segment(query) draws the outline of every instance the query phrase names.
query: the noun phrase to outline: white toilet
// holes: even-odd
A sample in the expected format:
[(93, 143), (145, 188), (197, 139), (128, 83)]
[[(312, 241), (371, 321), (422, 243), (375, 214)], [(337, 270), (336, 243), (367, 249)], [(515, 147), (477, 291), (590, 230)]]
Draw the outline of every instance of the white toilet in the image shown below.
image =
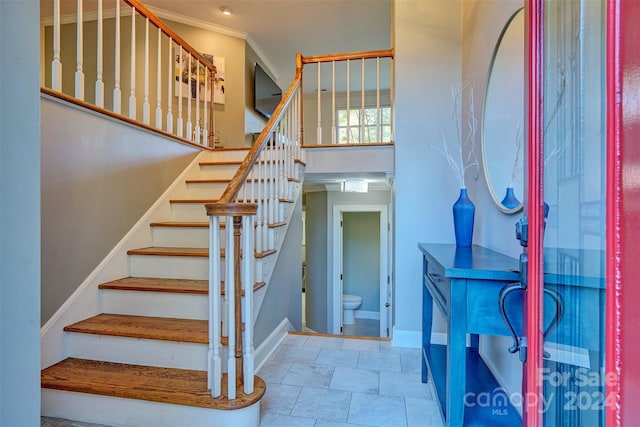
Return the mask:
[(362, 302), (362, 297), (354, 295), (344, 294), (342, 295), (343, 315), (343, 325), (353, 325), (355, 322), (355, 311), (361, 306)]

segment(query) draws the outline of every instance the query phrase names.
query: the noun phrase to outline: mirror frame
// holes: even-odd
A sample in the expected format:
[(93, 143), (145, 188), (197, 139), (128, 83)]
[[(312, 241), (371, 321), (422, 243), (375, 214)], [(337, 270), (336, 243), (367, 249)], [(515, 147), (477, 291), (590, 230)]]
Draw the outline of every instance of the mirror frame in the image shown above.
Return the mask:
[[(523, 203), (521, 200), (520, 205), (513, 208), (506, 208), (497, 197), (496, 193), (487, 169), (487, 165), (485, 129), (485, 121), (487, 109), (487, 101), (490, 82), (498, 52), (506, 33), (512, 23), (520, 13), (524, 13), (524, 6), (521, 6), (512, 13), (506, 22), (499, 35), (496, 43), (494, 47), (487, 76), (483, 104), (481, 128), (481, 143), (482, 153), (483, 171), (488, 190), (494, 203), (500, 211), (506, 214), (514, 214), (523, 210)], [(523, 49), (522, 56), (524, 62), (525, 55)], [(524, 120), (524, 102), (522, 115)], [(524, 90), (524, 75), (523, 77), (523, 92)], [(523, 144), (525, 143), (523, 135)], [(524, 149), (522, 154), (524, 157)]]

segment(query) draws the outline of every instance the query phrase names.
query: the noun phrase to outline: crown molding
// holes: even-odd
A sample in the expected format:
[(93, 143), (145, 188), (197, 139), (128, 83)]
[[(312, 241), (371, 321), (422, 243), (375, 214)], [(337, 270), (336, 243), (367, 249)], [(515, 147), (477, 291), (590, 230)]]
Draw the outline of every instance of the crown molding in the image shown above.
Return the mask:
[(248, 36), (246, 32), (208, 22), (204, 20), (199, 19), (162, 9), (148, 6), (148, 9), (154, 14), (160, 18), (165, 19), (184, 24), (203, 29), (238, 38), (246, 40)]
[[(247, 40), (247, 33), (245, 32), (215, 24), (199, 19), (176, 13), (162, 9), (148, 6), (148, 9), (157, 17), (203, 29), (234, 37)], [(70, 14), (60, 16), (60, 24), (71, 24), (77, 22), (77, 13)], [(83, 21), (96, 21), (98, 17), (97, 11), (83, 12)], [(114, 7), (109, 9), (103, 9), (103, 19), (113, 18), (117, 15)], [(53, 26), (53, 17), (41, 18), (41, 26)], [(130, 7), (121, 7), (120, 17), (131, 16), (132, 12)]]

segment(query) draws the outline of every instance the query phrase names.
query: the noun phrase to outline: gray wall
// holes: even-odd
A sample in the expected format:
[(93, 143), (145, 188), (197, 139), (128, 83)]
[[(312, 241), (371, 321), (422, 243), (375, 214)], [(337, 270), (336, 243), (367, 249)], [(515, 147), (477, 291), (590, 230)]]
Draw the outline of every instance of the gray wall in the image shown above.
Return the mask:
[[(254, 69), (256, 62), (273, 78), (268, 68), (253, 49), (249, 43), (246, 43), (245, 48), (245, 145), (251, 145), (254, 141), (253, 134), (261, 132), (268, 120), (256, 112), (253, 107), (254, 101)], [(281, 88), (284, 92), (287, 88)]]
[(357, 295), (363, 297), (362, 304), (359, 310), (379, 312), (380, 306), (380, 214), (376, 212), (344, 212), (343, 217), (343, 293)]
[(289, 223), (284, 241), (278, 255), (278, 259), (259, 313), (255, 323), (254, 336), (254, 344), (257, 348), (274, 330), (286, 317), (298, 331), (302, 329), (301, 297), (302, 282), (301, 269), (302, 260), (300, 248), (302, 243), (302, 197), (300, 196), (296, 203), (292, 217)]
[(32, 0), (0, 1), (0, 104), (0, 426), (36, 426), (40, 425), (40, 241), (40, 165), (39, 42), (38, 38), (39, 16), (39, 2)]
[[(459, 187), (445, 159), (428, 145), (440, 144), (443, 136), (447, 139), (455, 139), (455, 128), (451, 116), (453, 106), (450, 90), (452, 84), (459, 84), (461, 80), (461, 0), (435, 0), (420, 2), (408, 0), (395, 0), (392, 4), (393, 27), (392, 36), (395, 52), (395, 171), (395, 210), (393, 214), (395, 222), (395, 315), (394, 340), (404, 335), (413, 340), (419, 339), (421, 328), (421, 255), (417, 248), (419, 242), (454, 242), (451, 208), (459, 193)], [(444, 324), (437, 317), (433, 323), (436, 331), (445, 332)]]
[(327, 192), (311, 192), (305, 193), (306, 231), (306, 260), (307, 264), (306, 297), (306, 326), (318, 332), (328, 332), (330, 315), (328, 311), (330, 298), (328, 295), (329, 265), (327, 258), (328, 248), (328, 223)]
[[(475, 81), (475, 112), (479, 123), (481, 123), (486, 83), (492, 54), (499, 35), (508, 19), (518, 7), (522, 6), (522, 0), (503, 0), (495, 2), (488, 2), (480, 0), (471, 0), (464, 3), (462, 38), (463, 79), (469, 77)], [(521, 250), (514, 233), (514, 225), (523, 214), (508, 215), (501, 212), (493, 202), (482, 169), (480, 179), (469, 183), (469, 192), (476, 207), (476, 217), (474, 229), (474, 242), (517, 258)], [(505, 351), (511, 344), (509, 337), (482, 336), (481, 355), (496, 369), (495, 373), (509, 392), (519, 392), (521, 388), (521, 364), (517, 356)], [(481, 134), (479, 129), (475, 141), (476, 153), (481, 154)], [(468, 111), (470, 98), (466, 97), (462, 111)]]
[(42, 220), (42, 323), (46, 322), (126, 233), (178, 176), (197, 154), (200, 150), (72, 106), (67, 103), (42, 96), (42, 207), (44, 214)]

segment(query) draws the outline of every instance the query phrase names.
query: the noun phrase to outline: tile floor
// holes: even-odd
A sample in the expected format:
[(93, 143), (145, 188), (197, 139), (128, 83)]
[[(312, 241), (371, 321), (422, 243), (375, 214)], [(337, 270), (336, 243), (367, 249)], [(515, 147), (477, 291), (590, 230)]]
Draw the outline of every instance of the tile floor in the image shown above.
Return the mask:
[(420, 353), (418, 349), (391, 347), (390, 342), (344, 338), (297, 335), (289, 335), (258, 373), (267, 383), (266, 395), (261, 403), (262, 427), (345, 427), (354, 426), (422, 427), (443, 426), (437, 406), (432, 397), (433, 391), (430, 383), (422, 384), (420, 378)]
[(356, 318), (354, 325), (343, 325), (343, 334), (346, 335), (357, 336), (376, 337), (380, 337), (380, 321), (378, 320)]
[[(267, 391), (261, 403), (261, 427), (355, 427), (359, 426), (412, 427), (443, 427), (437, 406), (432, 397), (433, 392), (431, 383), (421, 384), (421, 367), (419, 349), (393, 347), (386, 341), (300, 335), (288, 335), (258, 373), (267, 383)], [(98, 425), (43, 417), (41, 427), (103, 427)]]

